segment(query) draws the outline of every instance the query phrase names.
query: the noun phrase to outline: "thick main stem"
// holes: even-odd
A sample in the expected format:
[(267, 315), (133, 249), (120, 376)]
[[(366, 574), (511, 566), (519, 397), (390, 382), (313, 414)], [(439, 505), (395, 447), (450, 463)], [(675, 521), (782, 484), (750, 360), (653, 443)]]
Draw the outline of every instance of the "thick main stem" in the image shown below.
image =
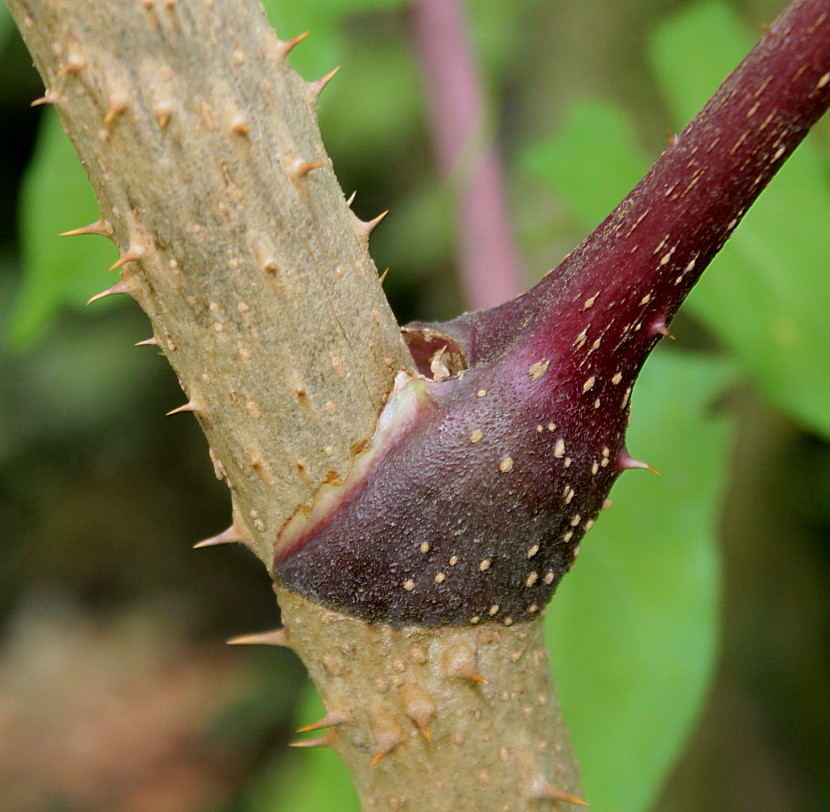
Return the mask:
[[(87, 171), (101, 206), (101, 220), (81, 232), (111, 236), (119, 247), (121, 280), (109, 292), (131, 294), (150, 316), (158, 345), (170, 361), (209, 440), (216, 473), (227, 481), (233, 495), (234, 523), (218, 540), (244, 542), (270, 566), (276, 534), (295, 511), (311, 501), (320, 484), (345, 478), (356, 453), (371, 439), (397, 370), (415, 370), (381, 290), (367, 248), (369, 228), (350, 213), (324, 151), (314, 115), (316, 98), (326, 82), (305, 83), (289, 68), (286, 57), (294, 43), (277, 41), (254, 0), (214, 0), (207, 14), (202, 0), (89, 3), (85, 0), (10, 0), (9, 5), (47, 87), (43, 102), (55, 105)], [(505, 724), (504, 740), (540, 747), (541, 769), (561, 763), (569, 787), (575, 787), (576, 772), (563, 728), (546, 723), (556, 704), (545, 657), (524, 655), (529, 638), (502, 656), (481, 655), (492, 687), (473, 692), (464, 684), (452, 706), (461, 721), (485, 712), (480, 731)], [(359, 750), (347, 755), (364, 799), (408, 796), (412, 812), (422, 783), (438, 768), (446, 775), (446, 797), (461, 797), (451, 782), (464, 786), (481, 744), (436, 749), (406, 745), (408, 789), (387, 765), (368, 770), (371, 756)], [(364, 672), (338, 677), (338, 685), (354, 700), (356, 716), (377, 703), (364, 678), (370, 667), (387, 668), (400, 644), (398, 632), (377, 638), (378, 628), (346, 620), (335, 628), (373, 646)], [(323, 632), (303, 622), (297, 604), (319, 620), (321, 608), (286, 595), (285, 608), (293, 622), (292, 639), (315, 676), (327, 668), (324, 650), (316, 645)], [(503, 712), (501, 694), (517, 673), (527, 673), (528, 685), (545, 684), (546, 707), (536, 698), (532, 714)], [(495, 763), (473, 765), (477, 772), (487, 769), (487, 792), (501, 799), (516, 790), (516, 775)], [(445, 635), (440, 629), (418, 631), (419, 645), (440, 648)], [(524, 792), (548, 799), (556, 788), (538, 782)], [(435, 721), (436, 740), (444, 743), (448, 721)], [(353, 643), (342, 635), (336, 642), (340, 649)], [(555, 769), (534, 774), (559, 778)], [(501, 759), (501, 750), (489, 749), (490, 758)], [(524, 665), (510, 659), (517, 650)]]

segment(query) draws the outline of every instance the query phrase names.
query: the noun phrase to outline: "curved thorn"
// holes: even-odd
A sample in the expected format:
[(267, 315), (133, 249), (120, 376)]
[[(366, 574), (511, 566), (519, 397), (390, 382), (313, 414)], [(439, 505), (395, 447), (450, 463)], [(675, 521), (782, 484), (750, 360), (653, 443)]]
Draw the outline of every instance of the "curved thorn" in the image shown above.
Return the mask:
[(193, 545), (193, 549), (198, 549), (230, 543), (241, 543), (244, 539), (233, 524), (231, 526), (221, 533), (215, 536), (207, 538)]
[(155, 336), (150, 338), (142, 341), (136, 342), (134, 346), (154, 346), (158, 347), (161, 345)]
[(589, 805), (585, 800), (579, 797), (561, 790), (551, 783), (543, 779), (536, 780), (530, 790), (529, 794), (531, 798), (552, 800), (576, 805), (585, 806)]
[(31, 102), (31, 107), (36, 107), (51, 104), (55, 104), (57, 101), (57, 96), (51, 91), (47, 90), (42, 96), (37, 98)]
[(170, 416), (176, 414), (186, 412), (195, 412), (199, 411), (198, 405), (192, 400), (191, 400), (181, 406), (167, 412), (165, 416)]
[(348, 717), (344, 714), (334, 711), (326, 714), (322, 719), (317, 722), (307, 725), (296, 730), (297, 733), (302, 733), (309, 732), (329, 727), (339, 726), (348, 721)]
[(288, 641), (288, 631), (284, 628), (280, 628), (272, 631), (248, 634), (235, 637), (228, 640), (226, 644), (233, 645), (273, 645), (278, 646), (291, 647)]
[(128, 285), (122, 280), (116, 284), (92, 297), (88, 300), (87, 305), (91, 304), (99, 300), (113, 295), (126, 294), (131, 294), (131, 291)]
[(128, 262), (140, 259), (144, 254), (144, 249), (138, 245), (131, 245), (119, 258), (119, 259), (108, 268), (110, 272), (119, 268)]
[(617, 463), (619, 470), (624, 470), (639, 469), (648, 470), (660, 476), (660, 472), (655, 469), (649, 464), (634, 458), (628, 453), (627, 449), (622, 448), (617, 457)]
[(660, 335), (668, 338), (672, 340), (676, 340), (676, 338), (668, 329), (665, 321), (661, 320), (651, 325), (650, 330), (650, 335)]

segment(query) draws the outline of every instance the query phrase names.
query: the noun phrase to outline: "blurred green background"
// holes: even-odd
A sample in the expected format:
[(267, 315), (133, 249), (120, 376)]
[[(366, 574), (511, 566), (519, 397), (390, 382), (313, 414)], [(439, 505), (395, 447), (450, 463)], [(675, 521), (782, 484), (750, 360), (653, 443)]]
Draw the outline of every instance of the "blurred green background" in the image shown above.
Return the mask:
[[(263, 567), (242, 549), (192, 551), (190, 544), (227, 526), (230, 500), (212, 473), (205, 442), (194, 422), (162, 415), (181, 400), (175, 377), (152, 348), (131, 346), (151, 334), (147, 320), (132, 302), (82, 304), (106, 283), (115, 248), (97, 238), (57, 239), (57, 233), (96, 219), (96, 205), (53, 111), (29, 108), (43, 88), (5, 10), (0, 10), (0, 347), (0, 635), (0, 808), (25, 812), (107, 810), (137, 812), (357, 812), (353, 793), (333, 753), (287, 750), (293, 730), (320, 711), (300, 666), (289, 651), (227, 649), (222, 641), (232, 634), (277, 626), (280, 618)], [(683, 812), (687, 810), (830, 810), (830, 547), (830, 319), (830, 121), (820, 124), (751, 211), (671, 327), (679, 341), (656, 352), (636, 388), (629, 446), (664, 474), (628, 473), (612, 493), (614, 504), (583, 543), (580, 561), (553, 601), (547, 621), (556, 679), (583, 771), (586, 796), (597, 812)], [(610, 210), (706, 99), (780, 10), (781, 2), (654, 2), (631, 0), (467, 0), (469, 34), (482, 75), (490, 132), (505, 162), (509, 200), (527, 286), (552, 267)], [(321, 100), (321, 128), (342, 185), (364, 219), (391, 208), (371, 247), (379, 268), (392, 267), (384, 287), (400, 320), (449, 318), (465, 307), (454, 268), (453, 187), (435, 171), (422, 77), (411, 43), (408, 4), (401, 0), (271, 0), (267, 8), (281, 36), (313, 31), (291, 62), (309, 80), (344, 66)]]

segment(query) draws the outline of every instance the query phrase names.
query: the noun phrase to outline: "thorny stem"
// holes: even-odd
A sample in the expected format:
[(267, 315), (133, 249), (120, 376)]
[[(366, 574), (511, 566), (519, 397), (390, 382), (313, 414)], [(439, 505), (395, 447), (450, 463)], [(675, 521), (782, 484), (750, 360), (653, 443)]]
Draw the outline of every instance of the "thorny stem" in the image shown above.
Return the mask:
[[(460, 788), (474, 785), (479, 812), (521, 812), (572, 804), (576, 778), (561, 729), (546, 739), (537, 725), (555, 725), (547, 683), (544, 656), (533, 657), (540, 608), (573, 558), (578, 543), (620, 470), (639, 466), (623, 447), (630, 388), (644, 360), (692, 285), (766, 183), (830, 102), (830, 12), (826, 0), (795, 1), (639, 185), (581, 246), (531, 292), (510, 303), (445, 324), (447, 346), (471, 366), (465, 375), (418, 382), (424, 404), (385, 461), (384, 478), (356, 488), (350, 505), (360, 520), (326, 542), (340, 546), (338, 563), (366, 565), (366, 579), (345, 595), (316, 598), (302, 566), (277, 581), (294, 639), (338, 725), (328, 739), (354, 768), (367, 809), (457, 810)], [(337, 483), (370, 433), (393, 371), (410, 365), (398, 348), (365, 252), (368, 229), (352, 221), (329, 170), (311, 175), (325, 159), (311, 114), (321, 85), (303, 86), (284, 63), (290, 43), (277, 43), (244, 0), (217, 0), (210, 16), (194, 0), (90, 3), (79, 0), (13, 0), (10, 5), (47, 84), (45, 100), (57, 104), (97, 191), (104, 215), (95, 232), (113, 235), (121, 250), (121, 281), (111, 290), (134, 295), (153, 319), (157, 339), (178, 372), (235, 497), (234, 539), (243, 540), (267, 560), (287, 508), (313, 496), (315, 483)], [(494, 554), (478, 564), (475, 549), (458, 549), (459, 579), (418, 569), (419, 557), (451, 542), (441, 530), (457, 518), (492, 535)], [(408, 517), (411, 523), (370, 543), (379, 525), (361, 510), (367, 505)], [(319, 585), (342, 588), (342, 572), (320, 544)], [(483, 749), (456, 748), (455, 733), (470, 725)], [(316, 327), (343, 338), (336, 358), (327, 355)], [(419, 465), (433, 487), (428, 498), (412, 490)], [(453, 452), (457, 478), (446, 477), (443, 447)], [(540, 510), (539, 498), (568, 505), (566, 512)], [(347, 447), (321, 453), (321, 434)], [(539, 527), (554, 546), (544, 550), (532, 540)], [(320, 534), (303, 539), (312, 564)], [(260, 61), (275, 74), (268, 79), (247, 67)], [(430, 545), (412, 545), (413, 535), (431, 530)], [(557, 423), (534, 425), (543, 412), (556, 412)], [(262, 186), (277, 189), (277, 201), (257, 197)], [(326, 421), (341, 408), (347, 413), (335, 427)], [(505, 594), (485, 615), (494, 588)], [(337, 602), (356, 609), (344, 615), (329, 608)], [(469, 752), (481, 767), (472, 783)], [(295, 333), (315, 339), (309, 353)], [(283, 440), (294, 419), (302, 430)]]

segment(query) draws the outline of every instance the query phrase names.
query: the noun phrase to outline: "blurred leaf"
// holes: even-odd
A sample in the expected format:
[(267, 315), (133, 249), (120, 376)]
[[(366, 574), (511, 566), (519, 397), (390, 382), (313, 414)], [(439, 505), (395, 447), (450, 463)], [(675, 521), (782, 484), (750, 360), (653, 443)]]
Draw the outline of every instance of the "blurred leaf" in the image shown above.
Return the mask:
[(664, 477), (625, 474), (613, 492), (614, 504), (584, 541), (578, 564), (563, 583), (550, 608), (546, 628), (559, 695), (581, 765), (585, 795), (595, 812), (643, 812), (648, 809), (683, 745), (705, 697), (714, 661), (718, 621), (719, 565), (716, 549), (718, 504), (724, 477), (729, 434), (724, 421), (713, 417), (710, 406), (732, 373), (726, 364), (700, 356), (658, 351), (647, 365), (637, 385), (629, 443), (635, 454), (661, 470)]
[(27, 346), (37, 339), (61, 306), (83, 307), (90, 296), (109, 285), (104, 271), (118, 255), (106, 239), (91, 236), (59, 238), (58, 234), (99, 219), (99, 210), (89, 183), (70, 142), (62, 130), (55, 111), (46, 110), (40, 128), (35, 153), (24, 180), (21, 205), (21, 226), (25, 273), (8, 329), (8, 339), (18, 349)]
[[(260, 782), (252, 793), (249, 803), (244, 806), (245, 812), (336, 812), (360, 812), (360, 805), (349, 774), (340, 758), (328, 748), (295, 749), (290, 757), (290, 767), (285, 765), (286, 757), (281, 755), (270, 774)], [(295, 721), (298, 727), (323, 717), (325, 713), (323, 706), (312, 684), (309, 680)], [(316, 738), (320, 733), (297, 735), (297, 738)]]
[[(827, 161), (810, 138), (803, 143), (764, 192), (688, 298), (687, 306), (732, 352), (773, 403), (824, 436), (830, 438), (830, 324), (814, 302), (830, 300), (830, 229), (830, 187), (827, 180)], [(587, 227), (596, 225), (628, 191), (648, 167), (633, 135), (630, 118), (609, 102), (582, 102), (570, 110), (561, 129), (554, 137), (530, 147), (520, 161), (523, 168), (553, 188)], [(709, 2), (697, 5), (660, 27), (653, 39), (650, 58), (679, 125), (689, 120), (749, 49), (745, 29), (724, 4)]]
[(15, 28), (13, 20), (9, 11), (5, 4), (0, 4), (0, 46), (4, 46), (7, 37)]
[(520, 158), (520, 167), (558, 192), (571, 210), (585, 224), (592, 228), (599, 224), (624, 196), (640, 179), (648, 167), (637, 142), (629, 116), (622, 110), (610, 103), (597, 100), (583, 100), (574, 104), (567, 113), (561, 127), (554, 137), (538, 142), (525, 150)]

